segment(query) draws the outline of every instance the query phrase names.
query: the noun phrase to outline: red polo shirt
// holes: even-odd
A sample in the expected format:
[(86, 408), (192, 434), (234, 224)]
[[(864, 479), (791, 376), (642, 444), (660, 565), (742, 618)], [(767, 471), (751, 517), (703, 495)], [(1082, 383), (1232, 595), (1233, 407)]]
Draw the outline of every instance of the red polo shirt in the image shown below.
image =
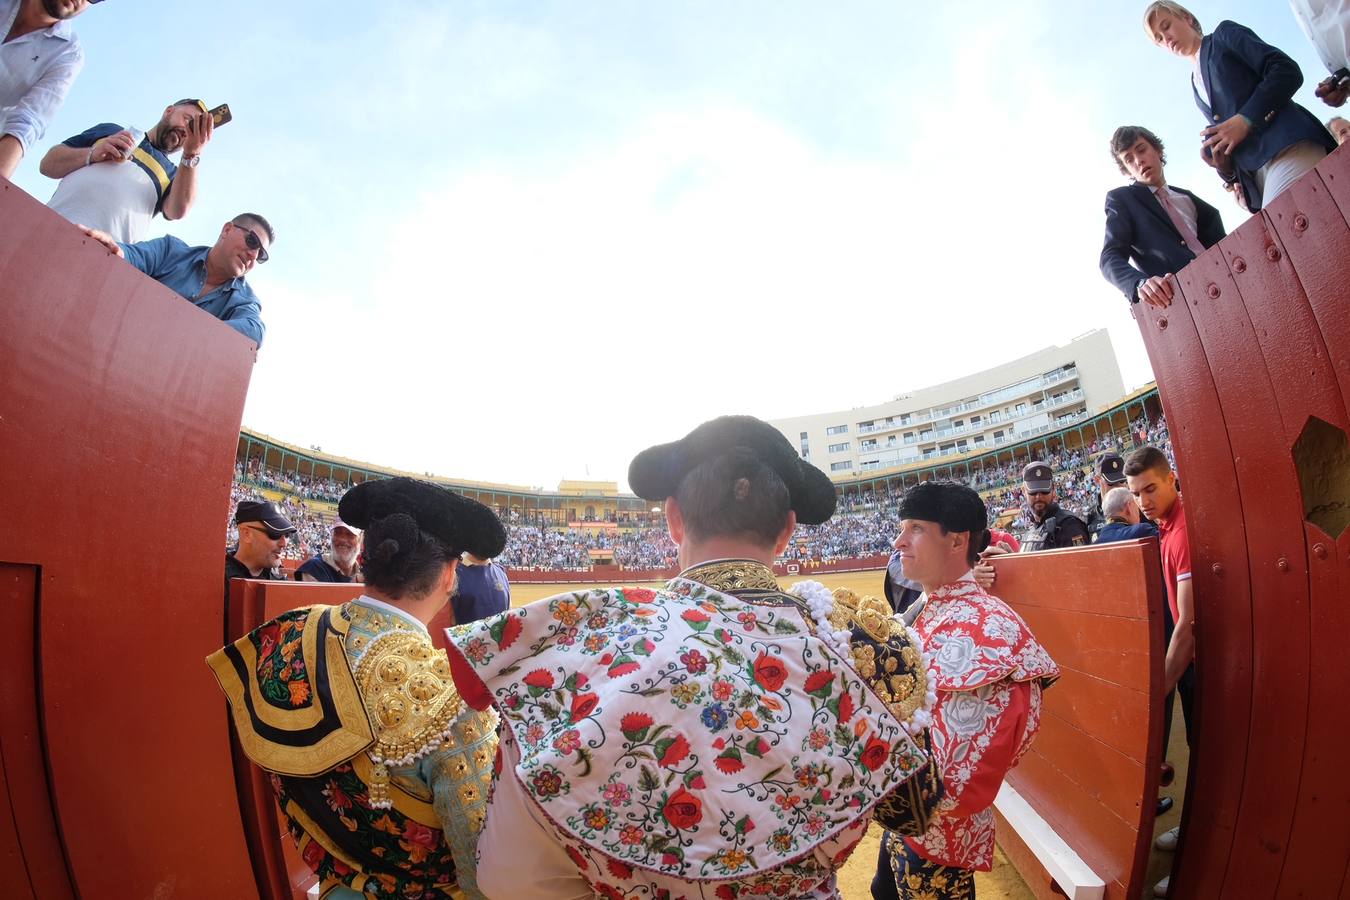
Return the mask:
[(1158, 519), (1162, 565), (1173, 621), (1178, 618), (1177, 587), (1178, 582), (1190, 579), (1192, 574), (1190, 552), (1186, 519), (1182, 498), (1179, 496), (1167, 515)]

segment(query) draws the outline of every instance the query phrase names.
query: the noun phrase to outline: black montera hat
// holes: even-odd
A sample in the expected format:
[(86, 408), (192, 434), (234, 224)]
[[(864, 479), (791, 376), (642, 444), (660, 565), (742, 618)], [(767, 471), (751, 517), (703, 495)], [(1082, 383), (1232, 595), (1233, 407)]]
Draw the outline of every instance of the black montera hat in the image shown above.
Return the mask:
[(952, 481), (925, 481), (907, 490), (901, 500), (899, 507), (899, 518), (936, 522), (949, 532), (972, 532), (979, 535), (988, 528), (987, 510), (979, 494), (967, 485)]
[(834, 485), (820, 469), (800, 459), (786, 437), (771, 425), (754, 417), (741, 415), (720, 417), (700, 425), (680, 440), (651, 447), (638, 454), (629, 465), (628, 482), (634, 493), (647, 500), (661, 501), (675, 494), (684, 476), (702, 463), (716, 458), (738, 447), (748, 450), (757, 459), (778, 474), (788, 488), (791, 508), (801, 524), (819, 524), (828, 520), (835, 510), (837, 499)]
[(489, 559), (500, 554), (506, 542), (505, 529), (492, 510), (480, 503), (433, 483), (405, 477), (366, 481), (348, 490), (340, 500), (338, 510), (342, 521), (363, 529), (369, 528), (372, 522), (401, 512), (415, 520), (419, 528), (443, 542), (457, 553), (466, 550), (479, 558)]
[(1123, 471), (1124, 465), (1124, 458), (1118, 454), (1109, 452), (1102, 455), (1097, 462), (1097, 473), (1109, 484), (1118, 485), (1126, 483), (1127, 479)]

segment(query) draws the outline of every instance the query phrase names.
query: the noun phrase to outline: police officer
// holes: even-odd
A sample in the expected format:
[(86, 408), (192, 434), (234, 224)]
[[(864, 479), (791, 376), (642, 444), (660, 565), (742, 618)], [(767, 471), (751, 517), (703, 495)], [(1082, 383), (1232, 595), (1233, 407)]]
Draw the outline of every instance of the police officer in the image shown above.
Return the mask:
[(1113, 488), (1125, 486), (1127, 477), (1123, 474), (1124, 458), (1119, 454), (1112, 452), (1106, 452), (1099, 457), (1094, 467), (1094, 481), (1098, 489), (1099, 495), (1097, 505), (1090, 515), (1086, 524), (1091, 543), (1097, 543), (1099, 534), (1108, 521), (1103, 509), (1104, 498)]
[(1033, 526), (1022, 541), (1022, 552), (1087, 545), (1088, 533), (1085, 523), (1079, 518), (1058, 505), (1051, 469), (1046, 463), (1037, 461), (1025, 467), (1023, 475), (1023, 490), (1033, 522)]
[(279, 580), (284, 576), (278, 575), (276, 569), (281, 563), (282, 553), (287, 545), (287, 538), (296, 533), (297, 529), (274, 503), (263, 501), (245, 500), (238, 504), (234, 518), (239, 534), (238, 547), (226, 552), (224, 579), (224, 599), (228, 606), (230, 591), (230, 579), (235, 578)]

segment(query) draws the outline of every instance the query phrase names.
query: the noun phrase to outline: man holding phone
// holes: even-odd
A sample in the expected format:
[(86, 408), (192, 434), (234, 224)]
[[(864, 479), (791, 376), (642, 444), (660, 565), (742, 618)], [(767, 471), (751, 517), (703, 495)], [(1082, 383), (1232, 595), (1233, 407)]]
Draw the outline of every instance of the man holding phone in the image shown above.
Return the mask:
[[(106, 232), (122, 243), (141, 240), (152, 218), (159, 213), (169, 220), (182, 219), (195, 201), (201, 152), (212, 139), (214, 126), (229, 119), (217, 120), (215, 115), (229, 115), (227, 106), (208, 111), (204, 101), (188, 98), (166, 107), (159, 121), (142, 136), (137, 130), (110, 123), (97, 125), (49, 149), (40, 163), (41, 174), (61, 180), (47, 205), (72, 222)], [(182, 150), (177, 166), (168, 157)]]

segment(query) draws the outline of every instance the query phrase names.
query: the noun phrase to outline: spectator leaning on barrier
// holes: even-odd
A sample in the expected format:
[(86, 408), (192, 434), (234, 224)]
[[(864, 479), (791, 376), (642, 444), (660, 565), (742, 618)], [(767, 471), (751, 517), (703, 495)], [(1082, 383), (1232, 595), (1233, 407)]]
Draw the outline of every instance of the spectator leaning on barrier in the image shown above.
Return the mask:
[(1105, 239), (1098, 263), (1103, 275), (1133, 303), (1142, 300), (1154, 306), (1168, 306), (1174, 294), (1170, 277), (1204, 251), (1224, 238), (1226, 233), (1217, 210), (1191, 192), (1167, 184), (1164, 172), (1166, 161), (1162, 140), (1142, 126), (1122, 126), (1113, 133), (1110, 144), (1111, 155), (1121, 172), (1133, 179), (1131, 184), (1108, 191), (1105, 203)]
[(0, 177), (11, 178), (19, 162), (32, 144), (43, 137), (48, 123), (59, 109), (84, 63), (83, 51), (69, 21), (99, 0), (0, 0), (0, 23), (5, 35), (0, 47)]
[(275, 568), (281, 564), (282, 553), (286, 547), (287, 537), (295, 533), (296, 527), (269, 501), (242, 501), (237, 507), (234, 520), (238, 527), (239, 543), (237, 548), (226, 553), (225, 566), (224, 596), (228, 604), (231, 578), (251, 578), (269, 580), (282, 580)]
[(260, 348), (266, 329), (260, 317), (260, 304), (244, 277), (258, 264), (268, 261), (268, 250), (275, 238), (272, 227), (261, 215), (244, 212), (223, 225), (215, 245), (193, 247), (170, 235), (138, 243), (120, 244), (105, 232), (83, 227), (86, 234), (108, 247), (110, 251), (250, 339)]
[(331, 529), (331, 551), (312, 557), (296, 569), (295, 576), (296, 581), (332, 583), (349, 583), (362, 581), (358, 561), (362, 531), (338, 519)]
[(1301, 27), (1318, 52), (1330, 75), (1318, 84), (1315, 92), (1328, 106), (1341, 107), (1350, 93), (1350, 0), (1290, 0), (1291, 7)]
[(451, 597), (451, 603), (455, 624), (465, 624), (492, 616), (510, 609), (510, 587), (505, 569), (498, 563), (465, 553), (457, 572), (456, 588)]
[(1304, 80), (1300, 68), (1288, 55), (1261, 40), (1251, 29), (1231, 21), (1221, 21), (1212, 34), (1204, 34), (1195, 15), (1172, 0), (1155, 0), (1144, 11), (1144, 28), (1153, 43), (1191, 62), (1193, 69), (1191, 79), (1195, 100), (1208, 125), (1203, 131), (1202, 157), (1229, 183), (1239, 182), (1248, 208), (1254, 212), (1267, 205), (1336, 146), (1334, 141), (1318, 119), (1291, 99)]
[(1031, 515), (1032, 527), (1022, 539), (1022, 552), (1032, 552), (1046, 549), (1063, 548), (1085, 545), (1089, 540), (1086, 526), (1080, 517), (1060, 508), (1053, 480), (1053, 472), (1047, 464), (1037, 461), (1026, 466), (1023, 473), (1023, 493)]
[[(71, 222), (109, 233), (117, 242), (139, 242), (154, 215), (161, 213), (167, 221), (186, 217), (196, 197), (199, 157), (213, 135), (213, 120), (202, 100), (183, 99), (166, 108), (159, 120), (136, 145), (132, 133), (122, 126), (110, 123), (99, 124), (49, 149), (39, 165), (43, 175), (61, 180), (47, 205)], [(169, 155), (182, 150), (179, 167), (169, 159)]]

